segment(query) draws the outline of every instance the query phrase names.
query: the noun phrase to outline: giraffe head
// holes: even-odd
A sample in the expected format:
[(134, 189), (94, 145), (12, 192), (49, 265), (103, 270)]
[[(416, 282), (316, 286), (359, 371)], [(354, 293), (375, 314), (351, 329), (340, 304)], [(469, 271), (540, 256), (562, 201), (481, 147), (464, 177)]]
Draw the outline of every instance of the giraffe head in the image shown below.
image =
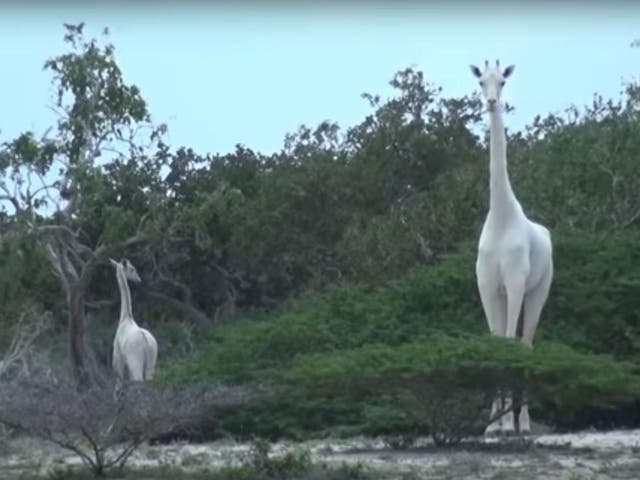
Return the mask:
[(136, 282), (141, 282), (141, 279), (132, 263), (128, 259), (124, 258), (122, 262), (118, 262), (112, 259), (110, 259), (111, 264), (116, 267), (117, 270), (121, 268), (124, 272), (126, 278), (131, 281)]
[(511, 75), (515, 67), (512, 64), (501, 71), (499, 63), (497, 59), (495, 66), (489, 66), (489, 62), (485, 60), (485, 66), (483, 72), (476, 66), (470, 65), (471, 71), (479, 80), (483, 95), (486, 100), (488, 110), (492, 112), (499, 103), (502, 90), (505, 84), (505, 80)]

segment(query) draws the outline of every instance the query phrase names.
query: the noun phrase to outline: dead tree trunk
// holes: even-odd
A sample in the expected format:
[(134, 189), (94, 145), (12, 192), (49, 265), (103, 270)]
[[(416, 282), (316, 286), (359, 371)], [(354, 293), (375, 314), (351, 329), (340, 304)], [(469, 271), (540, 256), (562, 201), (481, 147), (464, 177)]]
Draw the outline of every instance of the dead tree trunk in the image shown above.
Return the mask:
[(69, 260), (69, 248), (73, 247), (67, 242), (56, 238), (46, 243), (47, 254), (54, 271), (60, 280), (64, 291), (68, 313), (68, 356), (71, 369), (80, 388), (87, 388), (92, 383), (92, 356), (86, 338), (85, 294), (88, 277), (82, 274), (85, 268), (79, 269)]
[(90, 385), (92, 381), (92, 377), (91, 373), (93, 369), (92, 353), (89, 348), (86, 338), (85, 294), (83, 285), (73, 285), (67, 293), (68, 321), (68, 354), (72, 370), (76, 379), (80, 387), (86, 387)]

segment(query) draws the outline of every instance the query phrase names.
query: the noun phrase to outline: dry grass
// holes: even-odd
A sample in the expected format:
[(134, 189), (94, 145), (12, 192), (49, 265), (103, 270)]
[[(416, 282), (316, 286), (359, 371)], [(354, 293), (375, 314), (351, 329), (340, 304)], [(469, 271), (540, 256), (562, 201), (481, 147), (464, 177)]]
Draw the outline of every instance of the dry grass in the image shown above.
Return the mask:
[[(374, 440), (323, 442), (317, 441), (298, 444), (275, 444), (271, 451), (274, 456), (302, 449), (309, 450), (313, 461), (328, 464), (337, 472), (343, 464), (351, 466), (340, 473), (340, 478), (357, 478), (433, 480), (465, 478), (479, 480), (521, 479), (526, 480), (550, 479), (567, 480), (603, 480), (636, 479), (640, 470), (640, 461), (628, 446), (600, 448), (596, 445), (591, 447), (573, 448), (564, 444), (564, 439), (558, 438), (558, 445), (536, 445), (532, 442), (529, 447), (490, 444), (482, 448), (478, 443), (471, 448), (456, 448), (444, 449), (422, 448), (399, 450), (370, 447), (381, 443)], [(250, 445), (222, 441), (203, 445), (178, 444), (159, 446), (144, 445), (131, 456), (127, 478), (179, 479), (226, 478), (212, 475), (213, 471), (237, 474), (246, 462), (247, 455), (251, 450)], [(4, 466), (0, 466), (0, 478), (10, 480), (39, 474), (43, 478), (54, 468), (63, 473), (71, 466), (78, 465), (77, 459), (61, 450), (38, 441), (22, 437), (11, 440), (9, 450), (23, 454), (4, 456)], [(358, 468), (359, 464), (364, 465), (364, 470)]]

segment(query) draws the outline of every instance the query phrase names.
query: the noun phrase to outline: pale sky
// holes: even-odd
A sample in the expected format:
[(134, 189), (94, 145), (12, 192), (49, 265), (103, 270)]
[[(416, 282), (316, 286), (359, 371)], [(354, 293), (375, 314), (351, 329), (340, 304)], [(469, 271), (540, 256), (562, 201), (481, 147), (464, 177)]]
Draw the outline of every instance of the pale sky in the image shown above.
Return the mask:
[(617, 99), (624, 81), (639, 77), (640, 49), (628, 46), (640, 33), (640, 6), (604, 1), (605, 8), (591, 3), (532, 3), (507, 9), (508, 2), (388, 2), (350, 2), (266, 1), (261, 2), (238, 1), (232, 6), (214, 2), (209, 7), (198, 7), (195, 2), (148, 2), (116, 3), (104, 8), (81, 2), (37, 4), (28, 8), (11, 5), (0, 6), (0, 61), (3, 67), (0, 82), (0, 142), (29, 129), (41, 134), (55, 119), (46, 107), (51, 98), (50, 75), (41, 69), (46, 59), (65, 52), (62, 23), (87, 22), (86, 31), (97, 36), (105, 26), (110, 28), (117, 59), (127, 82), (138, 84), (156, 122), (167, 122), (171, 146), (186, 145), (201, 153), (229, 153), (238, 142), (265, 154), (280, 150), (285, 135), (303, 123), (312, 126), (328, 118), (346, 128), (359, 122), (370, 112), (361, 92), (392, 94), (388, 82), (396, 71), (411, 65), (423, 71), (427, 80), (443, 88), (444, 96), (464, 95), (479, 88), (467, 65), (500, 58), (502, 65), (515, 64), (516, 68), (502, 95), (517, 109), (506, 124), (511, 130), (521, 128), (537, 114), (558, 112), (572, 104), (590, 103), (595, 92)]

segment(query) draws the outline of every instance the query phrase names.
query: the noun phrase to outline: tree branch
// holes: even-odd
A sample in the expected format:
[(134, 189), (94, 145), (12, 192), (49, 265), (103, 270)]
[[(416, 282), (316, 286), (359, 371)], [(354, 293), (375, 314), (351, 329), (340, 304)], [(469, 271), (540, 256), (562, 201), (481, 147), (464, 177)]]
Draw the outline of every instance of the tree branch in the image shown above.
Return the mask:
[(170, 306), (170, 307), (183, 313), (189, 318), (196, 321), (200, 325), (208, 325), (212, 320), (205, 314), (191, 304), (179, 300), (173, 297), (164, 294), (160, 292), (143, 289), (144, 294), (152, 298), (160, 301)]
[(20, 204), (17, 198), (11, 194), (4, 181), (0, 181), (0, 189), (6, 193), (0, 197), (0, 200), (7, 200), (11, 202), (17, 212), (22, 212), (22, 209)]
[[(9, 346), (3, 358), (0, 362), (0, 377), (8, 372), (18, 362), (22, 362), (22, 373), (27, 376), (29, 372), (28, 363), (28, 359), (35, 341), (40, 335), (51, 326), (46, 316), (36, 314), (33, 310), (21, 313), (15, 328), (15, 333)], [(34, 318), (31, 322), (27, 321), (28, 316)]]
[(64, 272), (62, 265), (62, 260), (59, 255), (50, 243), (46, 243), (45, 247), (45, 251), (48, 258), (54, 270), (54, 273), (58, 276), (61, 281), (66, 294), (70, 294), (70, 288), (71, 286)]
[(109, 250), (114, 249), (125, 249), (129, 247), (133, 246), (137, 244), (146, 242), (149, 238), (147, 234), (140, 232), (121, 242), (112, 245), (102, 244), (94, 251), (94, 256), (96, 260), (101, 260)]

